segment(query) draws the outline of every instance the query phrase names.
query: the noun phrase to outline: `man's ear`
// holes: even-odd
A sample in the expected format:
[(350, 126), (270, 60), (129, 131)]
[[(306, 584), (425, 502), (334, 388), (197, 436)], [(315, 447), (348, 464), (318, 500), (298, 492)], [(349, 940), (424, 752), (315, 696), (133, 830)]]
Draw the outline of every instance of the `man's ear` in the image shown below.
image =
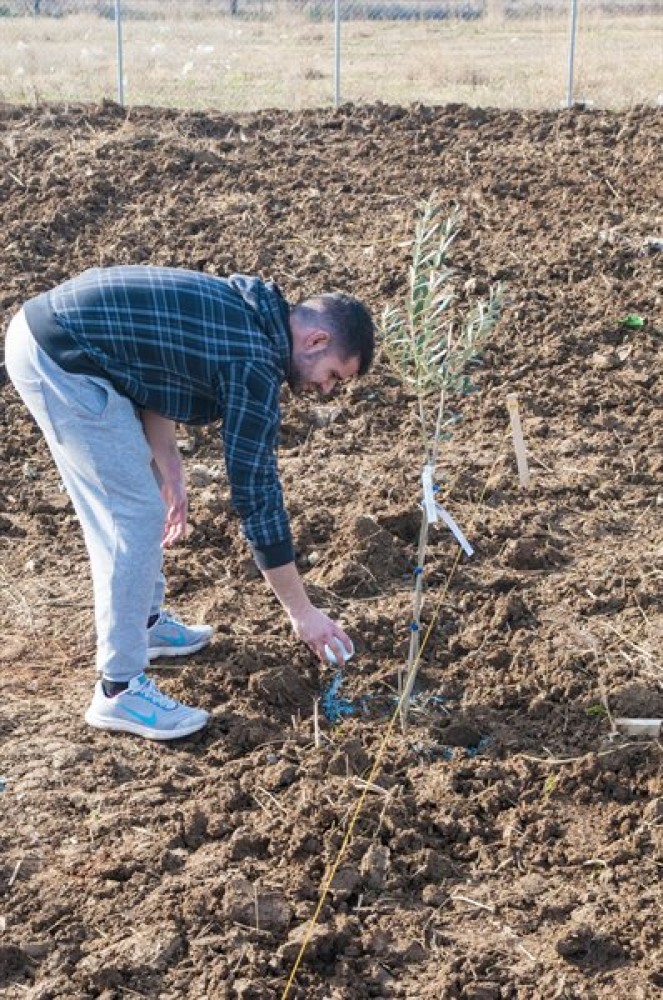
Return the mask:
[(331, 334), (327, 331), (321, 328), (309, 328), (304, 334), (303, 343), (304, 349), (308, 352), (318, 352), (327, 348), (331, 341)]

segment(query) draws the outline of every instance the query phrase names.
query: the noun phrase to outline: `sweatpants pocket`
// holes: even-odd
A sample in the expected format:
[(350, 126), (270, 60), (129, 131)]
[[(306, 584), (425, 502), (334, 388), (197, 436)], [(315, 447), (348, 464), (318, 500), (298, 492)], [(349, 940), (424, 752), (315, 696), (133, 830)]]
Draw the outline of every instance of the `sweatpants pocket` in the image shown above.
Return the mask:
[(102, 378), (80, 374), (70, 376), (72, 382), (69, 397), (70, 408), (84, 417), (100, 418), (104, 416), (108, 408), (110, 397), (110, 383)]

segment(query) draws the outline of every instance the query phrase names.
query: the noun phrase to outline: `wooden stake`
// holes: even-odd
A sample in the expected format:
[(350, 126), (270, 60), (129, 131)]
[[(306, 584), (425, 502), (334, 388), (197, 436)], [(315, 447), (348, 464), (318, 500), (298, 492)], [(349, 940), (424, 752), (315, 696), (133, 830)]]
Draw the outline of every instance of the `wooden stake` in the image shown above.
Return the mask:
[(18, 876), (23, 862), (22, 857), (16, 864), (10, 877), (8, 881), (8, 887), (12, 887)]
[(529, 487), (530, 476), (519, 411), (517, 393), (509, 393), (506, 398), (509, 413), (511, 428), (516, 456), (520, 485), (525, 488)]

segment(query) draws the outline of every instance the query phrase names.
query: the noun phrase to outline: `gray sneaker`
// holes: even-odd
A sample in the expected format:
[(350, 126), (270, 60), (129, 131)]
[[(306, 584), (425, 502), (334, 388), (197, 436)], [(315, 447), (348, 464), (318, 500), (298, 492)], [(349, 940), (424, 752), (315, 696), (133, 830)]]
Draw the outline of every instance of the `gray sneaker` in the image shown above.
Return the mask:
[(131, 680), (126, 690), (112, 697), (107, 696), (103, 689), (101, 680), (96, 683), (93, 699), (85, 715), (86, 722), (96, 728), (133, 733), (154, 740), (170, 740), (188, 736), (202, 729), (208, 723), (209, 715), (206, 711), (189, 707), (166, 695), (158, 689), (152, 680), (143, 673)]
[(206, 625), (188, 626), (172, 614), (166, 610), (162, 610), (158, 619), (148, 631), (148, 655), (150, 660), (160, 657), (174, 657), (188, 655), (198, 651), (209, 643), (214, 633), (213, 627)]

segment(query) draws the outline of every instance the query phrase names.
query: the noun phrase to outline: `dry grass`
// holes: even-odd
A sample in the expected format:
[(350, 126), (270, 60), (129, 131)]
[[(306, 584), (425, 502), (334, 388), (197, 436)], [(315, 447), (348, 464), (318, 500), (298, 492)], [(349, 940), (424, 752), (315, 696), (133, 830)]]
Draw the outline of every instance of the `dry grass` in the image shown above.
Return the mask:
[[(342, 25), (341, 100), (371, 102), (377, 100), (398, 104), (464, 102), (477, 106), (556, 108), (565, 102), (569, 29), (567, 16), (508, 21), (495, 16), (473, 22), (451, 21), (426, 22), (350, 21)], [(124, 27), (125, 57), (125, 99), (127, 103), (237, 111), (268, 107), (297, 108), (330, 105), (334, 98), (333, 24), (328, 21), (314, 22), (302, 15), (281, 13), (273, 19), (253, 22), (222, 16), (193, 20), (128, 21)], [(0, 99), (11, 102), (54, 100), (96, 101), (116, 97), (114, 22), (90, 15), (73, 15), (62, 18), (4, 18), (0, 35)], [(588, 13), (580, 18), (577, 48), (575, 96), (601, 107), (622, 108), (637, 103), (660, 103), (663, 62), (663, 16), (649, 15), (622, 17)]]

